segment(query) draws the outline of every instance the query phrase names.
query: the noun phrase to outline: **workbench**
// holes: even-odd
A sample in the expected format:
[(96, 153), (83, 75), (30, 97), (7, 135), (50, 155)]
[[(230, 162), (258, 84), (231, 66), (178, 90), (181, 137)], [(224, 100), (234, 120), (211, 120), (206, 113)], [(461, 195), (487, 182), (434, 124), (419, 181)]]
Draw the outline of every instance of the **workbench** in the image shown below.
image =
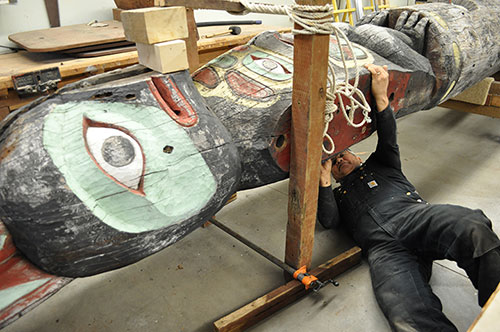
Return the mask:
[[(35, 73), (46, 69), (57, 68), (61, 77), (61, 81), (57, 83), (57, 88), (90, 76), (136, 64), (138, 60), (137, 51), (131, 51), (115, 54), (84, 58), (77, 58), (61, 53), (37, 53), (22, 51), (0, 55), (0, 120), (4, 118), (8, 113), (38, 98), (41, 93), (21, 97), (14, 87), (13, 76), (29, 73)], [(264, 31), (273, 30), (280, 32), (290, 32), (289, 28), (264, 25), (241, 25), (241, 33), (237, 35), (228, 35), (209, 38), (200, 38), (197, 42), (200, 66), (221, 54), (239, 45), (245, 44), (256, 35)], [(199, 37), (227, 30), (229, 26), (198, 27)]]

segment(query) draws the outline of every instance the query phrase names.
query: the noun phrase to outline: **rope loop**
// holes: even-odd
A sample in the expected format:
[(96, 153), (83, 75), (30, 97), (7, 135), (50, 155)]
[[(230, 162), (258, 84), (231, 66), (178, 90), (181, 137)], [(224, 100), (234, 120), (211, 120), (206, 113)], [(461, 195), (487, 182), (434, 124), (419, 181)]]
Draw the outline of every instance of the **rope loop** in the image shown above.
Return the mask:
[[(286, 15), (290, 17), (292, 21), (304, 29), (292, 29), (293, 34), (323, 34), (334, 35), (336, 40), (343, 64), (344, 72), (344, 82), (336, 83), (334, 68), (330, 58), (328, 64), (327, 87), (325, 109), (325, 127), (323, 133), (324, 137), (328, 140), (331, 146), (329, 150), (322, 144), (323, 151), (328, 154), (335, 152), (335, 145), (332, 138), (328, 133), (329, 124), (333, 119), (335, 114), (339, 109), (350, 126), (357, 128), (371, 122), (370, 113), (371, 109), (365, 98), (364, 94), (358, 89), (359, 77), (359, 67), (355, 55), (353, 58), (354, 62), (355, 74), (354, 84), (350, 84), (348, 80), (349, 76), (342, 41), (347, 45), (350, 54), (355, 54), (352, 45), (343, 32), (334, 25), (333, 6), (328, 4), (322, 6), (300, 5), (279, 5), (259, 3), (252, 3), (246, 0), (240, 0), (240, 3), (250, 12), (271, 14)], [(361, 110), (363, 118), (359, 123), (354, 123), (354, 117), (357, 110)], [(344, 105), (344, 99), (348, 101), (348, 105)], [(338, 107), (335, 101), (338, 100)]]

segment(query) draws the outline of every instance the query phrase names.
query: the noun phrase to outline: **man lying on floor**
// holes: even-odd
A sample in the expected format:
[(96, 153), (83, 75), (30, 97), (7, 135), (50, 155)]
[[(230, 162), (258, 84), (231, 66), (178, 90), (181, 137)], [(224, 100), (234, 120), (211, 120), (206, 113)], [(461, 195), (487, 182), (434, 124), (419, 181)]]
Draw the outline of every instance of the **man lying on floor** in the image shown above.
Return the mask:
[[(318, 220), (325, 228), (335, 228), (342, 223), (363, 250), (369, 263), (372, 282), (376, 298), (393, 331), (458, 331), (443, 313), (441, 303), (429, 285), (433, 260), (447, 259), (457, 262), (459, 267), (464, 269), (478, 292), (479, 305), (483, 306), (500, 282), (500, 240), (493, 231), (491, 222), (482, 211), (453, 205), (429, 204), (421, 197), (402, 172), (399, 150), (396, 140), (396, 121), (388, 101), (387, 90), (389, 79), (387, 68), (370, 64), (365, 66), (372, 74), (372, 93), (376, 103), (377, 111), (375, 117), (378, 135), (377, 147), (365, 163), (349, 150), (340, 153), (333, 159), (322, 163), (318, 204)], [(340, 186), (331, 189), (331, 173)]]

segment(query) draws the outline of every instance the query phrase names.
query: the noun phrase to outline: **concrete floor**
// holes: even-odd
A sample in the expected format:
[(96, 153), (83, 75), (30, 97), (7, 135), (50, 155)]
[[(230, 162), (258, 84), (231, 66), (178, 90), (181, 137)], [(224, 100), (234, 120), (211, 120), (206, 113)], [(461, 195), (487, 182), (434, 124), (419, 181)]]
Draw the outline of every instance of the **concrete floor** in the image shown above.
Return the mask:
[[(48, 300), (6, 328), (5, 332), (51, 331), (212, 331), (212, 322), (280, 285), (283, 280), (282, 271), (214, 226), (198, 229), (174, 245), (131, 266), (99, 275), (75, 280)], [(482, 209), (493, 221), (495, 230), (500, 233), (500, 208), (498, 191), (500, 187), (500, 119), (496, 119), (439, 108), (411, 115), (398, 121), (399, 141), (405, 173), (426, 200), (432, 203), (451, 203)], [(306, 331), (379, 332), (390, 330), (377, 305), (372, 292), (367, 264), (363, 263), (341, 275), (338, 279), (340, 287), (327, 286), (318, 294), (311, 294), (255, 326), (252, 332), (301, 330)], [(287, 214), (287, 180), (264, 187), (238, 193), (238, 199), (218, 213), (217, 218), (278, 257), (283, 257)], [(476, 292), (462, 270), (450, 262), (435, 262), (431, 283), (435, 291), (442, 300), (445, 312), (461, 331), (466, 331), (480, 310), (477, 304)], [(316, 231), (313, 266), (320, 264), (353, 246), (352, 240), (342, 232), (325, 230), (318, 224)], [(365, 159), (374, 148), (375, 135), (354, 147), (355, 152), (366, 152)]]

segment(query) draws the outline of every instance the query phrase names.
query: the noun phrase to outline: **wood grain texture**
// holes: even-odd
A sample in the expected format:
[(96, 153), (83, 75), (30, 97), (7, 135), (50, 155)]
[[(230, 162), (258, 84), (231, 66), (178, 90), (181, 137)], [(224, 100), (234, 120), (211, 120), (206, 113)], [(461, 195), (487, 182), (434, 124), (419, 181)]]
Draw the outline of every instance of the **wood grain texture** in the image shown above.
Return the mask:
[(198, 51), (197, 42), (199, 38), (194, 15), (194, 10), (191, 8), (186, 8), (187, 27), (188, 31), (188, 37), (184, 39), (186, 44), (189, 67), (190, 72), (193, 73), (199, 66), (199, 58)]
[(439, 105), (439, 106), (470, 113), (478, 114), (487, 116), (495, 118), (500, 118), (500, 107), (492, 106), (485, 106), (477, 105), (459, 101), (451, 100), (447, 100)]
[(241, 13), (246, 9), (239, 1), (235, 0), (115, 0), (116, 7), (123, 9), (130, 9), (147, 7), (158, 6), (164, 7), (167, 6), (184, 6), (189, 8), (198, 9), (207, 9), (224, 10), (230, 12)]
[(58, 4), (58, 0), (45, 0), (45, 5), (47, 13), (49, 18), (49, 22), (51, 27), (59, 27), (60, 25), (59, 8)]
[[(316, 217), (319, 176), (319, 168), (322, 152), (321, 148), (323, 137), (325, 103), (326, 99), (326, 83), (329, 46), (329, 35), (296, 35), (294, 39), (294, 70), (292, 104), (290, 173), (287, 232), (286, 237), (285, 262), (295, 268), (305, 265), (309, 267), (311, 263)], [(298, 4), (323, 5), (330, 2), (319, 0), (317, 1), (298, 1)]]
[[(252, 326), (298, 299), (308, 293), (302, 284), (296, 280), (292, 280), (284, 285), (258, 298), (252, 302), (229, 314), (214, 322), (214, 330), (220, 332), (231, 332), (242, 331)], [(359, 263), (361, 258), (361, 251), (359, 247), (354, 247), (314, 269), (310, 273), (322, 281), (333, 278)]]
[(148, 44), (152, 44), (179, 39), (183, 39), (188, 37), (187, 19), (185, 7), (178, 6), (176, 7), (160, 8), (156, 7), (150, 8), (143, 8), (132, 10), (128, 10), (121, 13), (121, 19), (126, 39), (137, 43)]
[(48, 52), (57, 51), (69, 48), (82, 47), (104, 42), (114, 42), (124, 40), (124, 34), (121, 22), (111, 20), (99, 22), (108, 25), (103, 27), (99, 26), (96, 27), (85, 24), (71, 25), (62, 27), (38, 30), (34, 31), (22, 32), (9, 35), (9, 39), (23, 48), (31, 52)]

